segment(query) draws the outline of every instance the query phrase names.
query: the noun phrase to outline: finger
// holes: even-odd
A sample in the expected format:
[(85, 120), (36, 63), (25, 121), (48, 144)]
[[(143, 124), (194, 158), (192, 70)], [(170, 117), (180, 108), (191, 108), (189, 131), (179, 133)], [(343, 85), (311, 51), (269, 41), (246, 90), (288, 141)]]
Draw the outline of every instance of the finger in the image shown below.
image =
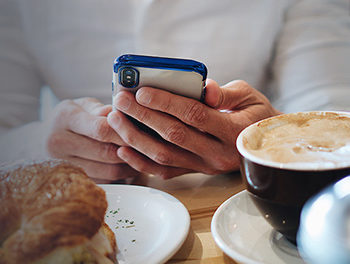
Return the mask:
[(123, 141), (119, 136), (109, 125), (106, 117), (102, 116), (96, 116), (89, 113), (84, 110), (81, 106), (72, 101), (67, 100), (66, 102), (62, 103), (56, 112), (56, 116), (55, 120), (58, 126), (62, 126), (63, 129), (69, 130), (77, 134), (83, 135), (102, 142), (108, 142), (113, 143), (119, 145), (126, 145)]
[(234, 110), (241, 110), (242, 108), (246, 108), (252, 105), (259, 104), (268, 100), (262, 94), (251, 87), (247, 82), (240, 80), (236, 80), (232, 81), (221, 87), (214, 81), (210, 80), (206, 87), (206, 96), (205, 100), (207, 104), (217, 109)]
[(108, 142), (113, 143), (119, 145), (125, 145), (125, 142), (121, 138), (109, 125), (106, 117), (99, 117), (93, 116), (88, 113), (84, 112), (80, 112), (71, 119), (69, 123), (69, 129), (74, 132), (78, 134), (84, 135), (98, 141), (104, 142)]
[(159, 165), (161, 164), (156, 163), (150, 159), (129, 147), (121, 147), (118, 151), (118, 155), (129, 165), (136, 170), (142, 173), (155, 175), (164, 179), (169, 179), (181, 175), (188, 173), (193, 172), (192, 170), (188, 169), (174, 167)]
[(208, 106), (210, 106), (214, 108), (218, 108), (218, 106), (222, 103), (220, 102), (221, 98), (221, 94), (220, 96), (221, 90), (220, 92), (220, 87), (218, 84), (218, 83), (211, 79), (207, 79), (206, 83), (205, 102)]
[(280, 112), (273, 108), (270, 102), (262, 93), (250, 86), (247, 82), (240, 80), (236, 80), (227, 84), (220, 88), (215, 81), (210, 81), (207, 86), (206, 98), (206, 102), (215, 108), (219, 109), (230, 110), (227, 112), (231, 113), (231, 121), (238, 124), (242, 128), (246, 127), (246, 126), (263, 118), (280, 114)]
[(68, 160), (77, 165), (83, 168), (89, 177), (95, 179), (111, 181), (117, 181), (115, 180), (125, 179), (139, 175), (139, 172), (138, 172), (126, 164), (125, 163), (117, 164), (108, 164), (95, 161), (87, 160), (76, 157), (69, 157)]
[[(234, 143), (235, 134), (229, 133), (230, 139), (224, 142), (218, 140), (214, 138), (197, 131), (199, 136), (188, 137), (188, 143), (194, 150), (189, 152), (185, 150), (188, 146), (180, 149), (171, 144), (164, 144), (164, 142), (152, 138), (149, 142), (147, 140), (137, 136), (138, 132), (129, 129), (126, 123), (117, 124), (122, 126), (125, 131), (120, 133), (129, 133), (129, 137), (137, 143), (129, 142), (124, 138), (127, 143), (157, 163), (169, 167), (181, 167), (195, 170), (208, 174), (217, 174), (218, 171), (230, 171), (233, 162), (232, 155), (235, 152)], [(160, 126), (164, 126), (166, 132), (171, 130), (169, 140), (174, 142), (184, 142), (181, 138), (185, 138), (194, 130), (173, 119), (168, 126), (166, 119), (171, 117), (165, 115), (164, 119), (159, 122)], [(109, 118), (114, 118), (114, 114), (116, 119), (123, 118), (130, 122), (121, 112), (115, 112), (109, 115)], [(111, 127), (113, 127), (122, 120), (110, 120)], [(159, 151), (158, 158), (151, 158)], [(182, 125), (186, 128), (188, 132), (181, 129)], [(200, 136), (203, 136), (203, 141), (199, 141)], [(157, 131), (160, 135), (164, 137), (162, 132)], [(138, 148), (137, 144), (138, 142), (142, 142)], [(154, 113), (157, 115), (164, 115), (161, 113)], [(154, 140), (155, 142), (156, 146), (152, 146)], [(185, 158), (185, 163), (180, 159)], [(120, 153), (120, 149), (118, 149), (118, 156)], [(179, 131), (175, 130), (180, 127)], [(120, 157), (124, 160), (126, 158)]]
[(229, 129), (228, 124), (228, 118), (217, 110), (210, 107), (196, 100), (180, 96), (164, 91), (157, 89), (146, 87), (142, 87), (136, 94), (136, 99), (139, 104), (149, 108), (169, 114), (179, 119), (186, 124), (208, 133), (218, 138), (226, 137), (226, 133), (222, 133)]
[(115, 101), (115, 104), (117, 108), (125, 102), (122, 101), (129, 100), (130, 102), (130, 107), (126, 108), (122, 108), (126, 113), (156, 131), (163, 139), (200, 156), (204, 154), (211, 153), (219, 148), (222, 143), (217, 139), (205, 133), (184, 124), (177, 119), (167, 114), (144, 107), (135, 102), (134, 96), (129, 93), (119, 94)]
[(112, 143), (106, 143), (100, 142), (90, 138), (67, 131), (62, 132), (51, 135), (48, 141), (48, 147), (51, 151), (51, 155), (58, 157), (59, 155), (68, 156), (73, 156), (80, 157), (85, 159), (97, 161), (105, 163), (114, 164), (120, 163), (123, 161), (118, 157), (117, 152), (118, 146)]
[(79, 98), (72, 101), (74, 102), (87, 112), (93, 115), (100, 116), (107, 116), (110, 111), (111, 113), (112, 109), (112, 105), (108, 104), (109, 105), (105, 105), (95, 98), (92, 98), (87, 97), (83, 98)]
[(113, 128), (117, 130), (124, 141), (130, 146), (151, 159), (155, 162), (162, 165), (177, 167), (191, 168), (195, 168), (198, 170), (203, 166), (203, 162), (201, 158), (194, 154), (190, 152), (180, 148), (174, 145), (161, 140), (157, 139), (142, 131), (136, 128), (131, 122), (123, 113), (117, 111), (112, 114), (108, 116), (111, 120), (109, 122)]
[(74, 99), (73, 102), (80, 106), (83, 109), (87, 112), (91, 113), (97, 109), (101, 108), (105, 105), (98, 100), (98, 99), (90, 97), (84, 97), (82, 98)]
[(102, 105), (104, 106), (97, 107), (90, 112), (93, 115), (99, 116), (103, 116), (106, 117), (112, 110), (112, 105)]

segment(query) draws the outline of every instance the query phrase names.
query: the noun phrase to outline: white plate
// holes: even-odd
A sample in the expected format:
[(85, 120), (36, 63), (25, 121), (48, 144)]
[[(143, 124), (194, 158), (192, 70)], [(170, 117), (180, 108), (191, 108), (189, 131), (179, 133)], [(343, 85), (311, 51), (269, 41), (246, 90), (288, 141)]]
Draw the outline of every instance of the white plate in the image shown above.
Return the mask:
[(273, 230), (272, 228), (260, 214), (248, 195), (247, 191), (243, 191), (228, 199), (218, 208), (213, 217), (211, 224), (211, 231), (215, 241), (220, 248), (231, 258), (240, 263), (255, 264), (259, 263), (270, 264), (288, 263), (293, 264), (300, 264), (304, 263), (299, 254), (295, 245), (286, 240), (281, 234)]
[(98, 185), (105, 190), (107, 196), (108, 208), (105, 218), (106, 222), (115, 233), (117, 242), (118, 249), (117, 258), (120, 264), (146, 263), (163, 263), (173, 256), (181, 246), (186, 238), (190, 227), (190, 217), (188, 211), (181, 202), (174, 197), (162, 191), (147, 187), (131, 185)]

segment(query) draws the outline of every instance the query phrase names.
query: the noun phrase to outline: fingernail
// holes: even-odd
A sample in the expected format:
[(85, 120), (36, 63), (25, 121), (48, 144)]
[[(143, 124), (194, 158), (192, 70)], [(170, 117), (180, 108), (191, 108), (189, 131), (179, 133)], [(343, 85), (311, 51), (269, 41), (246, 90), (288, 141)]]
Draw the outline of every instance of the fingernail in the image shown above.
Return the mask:
[(137, 92), (136, 97), (137, 101), (142, 104), (146, 105), (150, 103), (151, 99), (151, 94), (143, 89), (141, 89)]
[(128, 109), (129, 108), (131, 103), (130, 99), (124, 96), (125, 97), (118, 96), (120, 97), (117, 97), (115, 101), (115, 106), (116, 104), (117, 109), (121, 110), (125, 110), (124, 111)]

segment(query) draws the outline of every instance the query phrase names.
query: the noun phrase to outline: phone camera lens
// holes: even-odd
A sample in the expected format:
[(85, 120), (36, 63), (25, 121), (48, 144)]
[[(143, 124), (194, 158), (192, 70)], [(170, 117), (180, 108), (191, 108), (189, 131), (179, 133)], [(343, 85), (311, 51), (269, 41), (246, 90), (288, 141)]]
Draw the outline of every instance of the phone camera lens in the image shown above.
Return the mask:
[(121, 85), (128, 88), (133, 88), (137, 86), (138, 84), (138, 72), (136, 69), (128, 67), (121, 69), (120, 81)]

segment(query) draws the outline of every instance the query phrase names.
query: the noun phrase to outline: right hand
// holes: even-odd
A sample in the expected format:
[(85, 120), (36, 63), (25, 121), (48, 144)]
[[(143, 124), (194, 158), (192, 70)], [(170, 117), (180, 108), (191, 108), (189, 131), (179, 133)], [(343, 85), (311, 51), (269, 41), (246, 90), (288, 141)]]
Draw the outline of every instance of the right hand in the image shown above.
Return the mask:
[(106, 116), (112, 111), (112, 106), (103, 104), (96, 99), (92, 98), (81, 98), (74, 100), (64, 100), (56, 106), (48, 124), (49, 126), (49, 132), (46, 141), (46, 150), (51, 157), (68, 160), (84, 169), (88, 176), (98, 183), (107, 183), (137, 176), (139, 173), (128, 165), (118, 157), (117, 152), (119, 146), (126, 145), (116, 132), (108, 125)]
[[(129, 146), (121, 146), (118, 150), (118, 155), (132, 167), (141, 172), (158, 176), (167, 179), (190, 172), (200, 172), (213, 175), (231, 172), (239, 169), (239, 157), (235, 142), (240, 132), (249, 125), (255, 122), (281, 113), (273, 107), (264, 95), (244, 81), (240, 80), (233, 81), (222, 87), (214, 81), (208, 79), (206, 85), (205, 105), (201, 102), (162, 90), (149, 87), (143, 87), (137, 91), (136, 96), (126, 91), (120, 92), (114, 99), (114, 104), (118, 111), (111, 112), (108, 116), (108, 122)], [(162, 139), (154, 137), (136, 128), (123, 114), (129, 115), (154, 130)]]

